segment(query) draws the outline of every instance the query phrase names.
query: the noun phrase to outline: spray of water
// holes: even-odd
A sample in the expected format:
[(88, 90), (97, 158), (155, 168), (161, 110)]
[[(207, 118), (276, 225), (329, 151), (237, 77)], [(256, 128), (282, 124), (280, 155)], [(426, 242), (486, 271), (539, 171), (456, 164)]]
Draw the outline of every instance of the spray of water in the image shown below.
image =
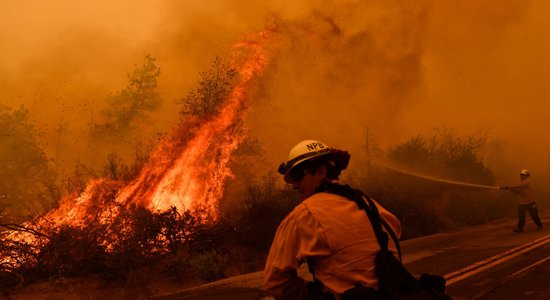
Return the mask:
[(475, 184), (439, 178), (418, 173), (405, 170), (390, 164), (383, 162), (377, 161), (376, 164), (384, 168), (389, 169), (396, 172), (410, 176), (412, 176), (435, 182), (437, 182), (451, 185), (464, 187), (478, 189), (500, 189), (499, 187), (493, 186)]

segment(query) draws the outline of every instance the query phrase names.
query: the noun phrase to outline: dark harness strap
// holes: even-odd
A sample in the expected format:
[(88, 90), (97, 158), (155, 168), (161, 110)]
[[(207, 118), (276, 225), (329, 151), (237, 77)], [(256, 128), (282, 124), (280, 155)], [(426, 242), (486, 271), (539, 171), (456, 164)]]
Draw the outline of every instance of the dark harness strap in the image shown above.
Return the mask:
[[(388, 232), (391, 237), (396, 247), (398, 254), (399, 261), (402, 261), (400, 245), (397, 236), (386, 221), (381, 217), (377, 208), (372, 199), (365, 194), (361, 190), (351, 188), (349, 185), (342, 185), (329, 182), (326, 182), (318, 188), (315, 192), (326, 192), (336, 194), (353, 201), (358, 205), (360, 209), (364, 210), (368, 217), (380, 247), (382, 252), (390, 252), (388, 246)], [(316, 277), (314, 268), (311, 260), (307, 259), (309, 271), (313, 276), (313, 284), (310, 286), (316, 286), (314, 288), (322, 291), (324, 288), (323, 284)], [(386, 231), (381, 230), (383, 225)], [(333, 298), (319, 298), (322, 299), (335, 299)], [(331, 295), (324, 294), (325, 297)]]
[[(364, 210), (368, 217), (378, 242), (382, 251), (389, 252), (388, 245), (388, 233), (395, 244), (399, 259), (402, 262), (402, 258), (400, 246), (397, 236), (386, 221), (380, 216), (377, 206), (374, 204), (373, 200), (361, 191), (357, 189), (353, 189), (348, 185), (343, 185), (327, 182), (318, 189), (319, 193), (322, 191), (339, 195), (355, 202), (360, 208)], [(381, 230), (383, 226), (386, 231)]]

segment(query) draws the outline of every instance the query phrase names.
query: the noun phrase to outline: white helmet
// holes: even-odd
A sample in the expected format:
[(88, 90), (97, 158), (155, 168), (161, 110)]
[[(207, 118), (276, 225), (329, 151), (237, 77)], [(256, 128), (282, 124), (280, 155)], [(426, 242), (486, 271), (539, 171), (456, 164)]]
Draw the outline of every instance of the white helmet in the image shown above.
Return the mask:
[(529, 177), (530, 176), (530, 172), (526, 169), (522, 169), (524, 170), (521, 170), (520, 175), (524, 175)]
[(308, 161), (325, 159), (331, 161), (335, 167), (339, 169), (340, 171), (346, 169), (351, 155), (346, 151), (335, 149), (330, 147), (324, 143), (316, 140), (305, 140), (300, 142), (290, 150), (289, 156), (287, 162), (283, 162), (279, 167), (278, 172), (284, 176), (287, 182), (290, 174), (293, 169), (304, 162)]

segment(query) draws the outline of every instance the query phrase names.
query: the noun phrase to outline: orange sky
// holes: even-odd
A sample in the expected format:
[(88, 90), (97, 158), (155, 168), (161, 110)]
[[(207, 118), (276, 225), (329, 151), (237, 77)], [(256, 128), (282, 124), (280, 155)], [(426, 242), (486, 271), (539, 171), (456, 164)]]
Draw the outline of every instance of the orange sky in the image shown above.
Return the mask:
[(258, 85), (249, 124), (252, 133), (260, 137), (269, 158), (275, 164), (285, 158), (289, 147), (306, 138), (318, 138), (332, 145), (347, 148), (356, 153), (361, 151), (367, 127), (381, 146), (390, 145), (443, 124), (466, 134), (487, 129), (492, 137), (505, 141), (516, 167), (528, 167), (535, 173), (550, 173), (550, 144), (544, 134), (550, 131), (548, 95), (550, 26), (549, 22), (550, 4), (545, 0), (483, 1), (466, 0), (455, 3), (439, 1), (358, 1), (276, 1), (270, 2), (220, 0), (210, 1), (115, 1), (99, 0), (85, 4), (68, 0), (40, 0), (29, 2), (6, 0), (0, 2), (0, 103), (11, 106), (26, 105), (39, 126), (48, 133), (62, 120), (71, 125), (67, 136), (67, 148), (76, 153), (88, 151), (74, 144), (89, 119), (96, 116), (106, 96), (124, 87), (127, 75), (148, 53), (156, 57), (162, 72), (158, 85), (165, 102), (159, 126), (169, 128), (177, 119), (174, 100), (184, 97), (197, 80), (199, 72), (207, 70), (216, 55), (227, 55), (231, 45), (249, 33), (276, 26), (281, 36), (270, 67)]

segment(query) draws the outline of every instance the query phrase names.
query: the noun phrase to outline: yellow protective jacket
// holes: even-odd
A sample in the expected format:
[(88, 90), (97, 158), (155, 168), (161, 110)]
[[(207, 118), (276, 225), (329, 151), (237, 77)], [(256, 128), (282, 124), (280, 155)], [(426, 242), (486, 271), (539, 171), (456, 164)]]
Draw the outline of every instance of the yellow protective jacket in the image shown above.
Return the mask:
[(532, 188), (531, 188), (529, 179), (524, 179), (520, 184), (513, 186), (508, 186), (507, 188), (511, 191), (517, 194), (519, 194), (520, 198), (519, 199), (519, 203), (520, 205), (529, 204), (533, 202), (534, 202), (534, 198)]
[[(376, 253), (380, 251), (380, 247), (366, 213), (357, 206), (353, 201), (334, 194), (322, 192), (314, 195), (305, 200), (292, 211), (281, 223), (274, 238), (267, 260), (264, 272), (264, 284), (276, 299), (308, 299), (304, 280), (299, 277), (296, 271), (301, 264), (307, 260), (315, 270), (315, 277), (322, 282), (327, 290), (339, 298), (344, 291), (353, 287), (358, 283), (375, 288), (379, 286), (374, 271), (375, 264), (374, 260)], [(388, 223), (399, 238), (401, 234), (400, 222), (397, 218), (375, 202), (383, 219)], [(388, 247), (396, 254), (395, 244), (391, 241)]]

